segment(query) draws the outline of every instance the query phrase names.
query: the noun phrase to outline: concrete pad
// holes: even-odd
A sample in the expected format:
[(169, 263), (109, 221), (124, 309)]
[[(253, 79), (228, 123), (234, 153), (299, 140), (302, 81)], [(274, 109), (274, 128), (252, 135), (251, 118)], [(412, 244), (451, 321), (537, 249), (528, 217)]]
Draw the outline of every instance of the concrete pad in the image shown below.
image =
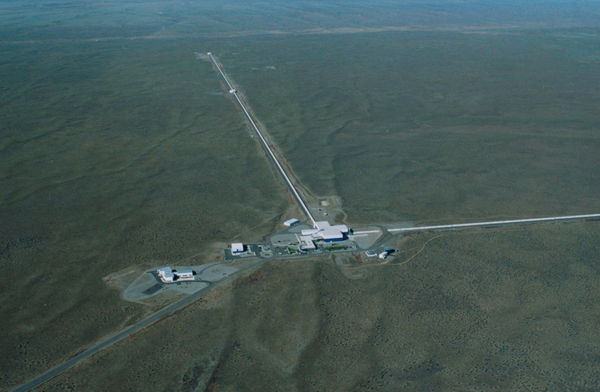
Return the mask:
[[(148, 290), (157, 284), (160, 284), (154, 276), (150, 273), (144, 272), (128, 287), (124, 290), (123, 294), (123, 298), (127, 300), (135, 301), (150, 297), (144, 293), (144, 291)], [(149, 296), (155, 295), (162, 290), (156, 290)]]
[(312, 229), (312, 226), (310, 226), (306, 224), (298, 224), (288, 229), (289, 232), (294, 233), (299, 233), (303, 230)]
[(238, 271), (238, 269), (234, 267), (227, 265), (219, 264), (215, 264), (200, 271), (194, 270), (198, 272), (198, 275), (196, 275), (196, 279), (202, 280), (210, 282), (215, 282), (220, 280)]
[(173, 290), (181, 293), (188, 294), (192, 294), (210, 285), (206, 282), (188, 281), (183, 282), (175, 283), (167, 285), (163, 290)]
[(212, 263), (210, 264), (191, 266), (169, 266), (174, 270), (193, 270), (198, 274), (194, 276), (194, 281), (185, 281), (170, 283), (164, 283), (157, 276), (156, 271), (165, 266), (158, 266), (146, 270), (125, 289), (122, 294), (124, 299), (132, 301), (137, 301), (172, 292), (184, 294), (192, 294), (207, 287), (212, 282), (216, 282), (227, 277), (239, 269), (219, 263)]
[(370, 248), (383, 234), (382, 230), (376, 227), (362, 227), (353, 231), (355, 232), (347, 237), (355, 242), (359, 248), (364, 249)]
[(294, 233), (289, 233), (291, 234), (276, 234), (270, 237), (271, 244), (275, 247), (280, 247), (289, 246), (290, 244), (299, 243), (298, 239)]

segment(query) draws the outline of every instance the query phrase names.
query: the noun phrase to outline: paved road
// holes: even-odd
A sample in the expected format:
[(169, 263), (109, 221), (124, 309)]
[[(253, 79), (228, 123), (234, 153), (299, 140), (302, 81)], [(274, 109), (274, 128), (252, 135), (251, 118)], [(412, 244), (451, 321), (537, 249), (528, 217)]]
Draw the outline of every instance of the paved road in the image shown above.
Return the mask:
[(285, 171), (256, 125), (245, 106), (239, 97), (237, 92), (224, 72), (211, 53), (208, 54), (216, 68), (217, 68), (232, 92), (251, 124), (253, 128), (258, 135), (264, 147), (267, 151), (275, 164), (286, 183), (296, 199), (299, 205), (313, 224), (315, 224), (315, 220), (307, 206), (302, 199)]
[(140, 330), (149, 326), (164, 318), (168, 317), (196, 301), (209, 290), (216, 285), (225, 281), (231, 279), (244, 272), (254, 268), (265, 262), (265, 260), (257, 259), (256, 263), (241, 269), (230, 275), (216, 282), (207, 282), (209, 286), (174, 303), (162, 309), (136, 324), (125, 329), (97, 344), (68, 360), (14, 389), (10, 392), (23, 392), (28, 391), (40, 385), (53, 378), (100, 351), (133, 334)]

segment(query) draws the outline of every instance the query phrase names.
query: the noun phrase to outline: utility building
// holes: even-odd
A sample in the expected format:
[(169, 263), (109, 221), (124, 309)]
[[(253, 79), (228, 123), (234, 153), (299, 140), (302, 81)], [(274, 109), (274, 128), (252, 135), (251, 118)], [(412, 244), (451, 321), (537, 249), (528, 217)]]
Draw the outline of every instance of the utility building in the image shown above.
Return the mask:
[(191, 281), (195, 280), (194, 276), (194, 272), (192, 270), (174, 271), (169, 267), (164, 267), (157, 270), (157, 274), (163, 283), (170, 283), (182, 281)]
[(178, 276), (178, 280), (194, 280), (194, 274), (192, 270), (186, 270), (182, 271), (177, 271), (173, 273)]
[(299, 220), (294, 218), (289, 220), (288, 220), (284, 222), (284, 225), (288, 227), (290, 227), (295, 225), (300, 222), (299, 221)]
[(243, 243), (232, 243), (231, 246), (231, 251), (232, 255), (234, 255), (244, 253), (244, 247)]

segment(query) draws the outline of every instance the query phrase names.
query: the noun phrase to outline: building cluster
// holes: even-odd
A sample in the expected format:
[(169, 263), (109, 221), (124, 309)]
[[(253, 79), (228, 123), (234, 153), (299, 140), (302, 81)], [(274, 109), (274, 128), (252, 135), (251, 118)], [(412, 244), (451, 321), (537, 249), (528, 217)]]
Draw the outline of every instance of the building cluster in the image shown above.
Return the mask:
[(346, 238), (349, 231), (348, 227), (345, 225), (337, 225), (331, 226), (329, 222), (325, 221), (318, 222), (315, 222), (313, 229), (302, 230), (300, 235), (296, 235), (299, 241), (301, 250), (305, 250), (316, 249), (315, 241), (321, 240), (325, 242), (341, 241)]
[[(301, 230), (301, 233), (289, 233), (289, 235), (295, 235), (298, 242), (298, 249), (300, 252), (304, 252), (317, 249), (315, 242), (319, 241), (328, 242), (341, 241), (348, 239), (349, 229), (346, 225), (332, 225), (326, 221), (314, 222), (314, 228)], [(241, 243), (231, 243), (231, 252), (232, 256), (255, 255), (248, 246)], [(283, 223), (286, 226), (291, 227), (297, 225), (300, 221), (297, 219), (291, 219)]]

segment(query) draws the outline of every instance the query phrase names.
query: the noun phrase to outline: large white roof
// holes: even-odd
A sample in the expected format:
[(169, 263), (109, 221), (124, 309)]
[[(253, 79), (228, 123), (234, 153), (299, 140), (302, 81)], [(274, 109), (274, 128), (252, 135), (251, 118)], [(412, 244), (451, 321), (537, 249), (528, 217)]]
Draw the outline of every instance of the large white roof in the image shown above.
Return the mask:
[(319, 222), (315, 222), (315, 229), (302, 230), (302, 236), (311, 236), (315, 239), (334, 240), (339, 239), (343, 239), (345, 233), (349, 231), (346, 225), (337, 225), (331, 226), (329, 222), (325, 221), (321, 221)]
[(284, 225), (287, 226), (291, 226), (297, 223), (299, 223), (299, 220), (295, 218), (291, 218), (293, 219), (290, 219), (284, 222)]
[(243, 243), (232, 243), (231, 246), (232, 252), (242, 252), (244, 251), (244, 247)]

